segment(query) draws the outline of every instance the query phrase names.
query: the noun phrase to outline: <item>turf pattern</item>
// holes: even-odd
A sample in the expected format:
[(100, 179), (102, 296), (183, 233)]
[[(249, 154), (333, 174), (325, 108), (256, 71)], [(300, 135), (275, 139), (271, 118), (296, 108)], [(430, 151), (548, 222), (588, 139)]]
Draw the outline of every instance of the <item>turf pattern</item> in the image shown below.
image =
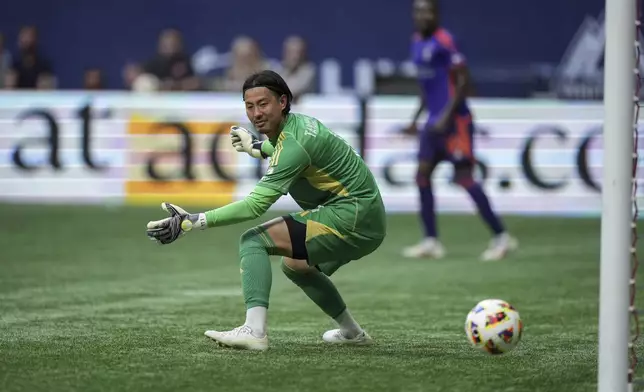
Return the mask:
[[(193, 233), (168, 246), (159, 246), (146, 239), (143, 226), (150, 220), (164, 216), (162, 210), (153, 208), (17, 206), (0, 207), (0, 391), (313, 391), (591, 391), (596, 389), (599, 250), (599, 220), (507, 217), (508, 227), (520, 238), (521, 250), (506, 261), (482, 264), (476, 259), (486, 246), (490, 235), (476, 216), (441, 216), (438, 223), (449, 255), (442, 261), (405, 260), (398, 256), (400, 248), (416, 241), (420, 233), (416, 216), (391, 215), (388, 238), (375, 254), (341, 268), (333, 278), (354, 315), (378, 343), (374, 347), (334, 347), (322, 343), (321, 334), (333, 325), (298, 288), (284, 277), (273, 260), (274, 281), (269, 312), (270, 350), (262, 353), (221, 349), (202, 335), (206, 329), (230, 329), (243, 323), (245, 309), (241, 295), (237, 246), (239, 234), (256, 222)], [(500, 298), (511, 302), (519, 311), (525, 323), (523, 340), (514, 352), (495, 357), (474, 351), (464, 337), (464, 319), (476, 302), (486, 298)]]

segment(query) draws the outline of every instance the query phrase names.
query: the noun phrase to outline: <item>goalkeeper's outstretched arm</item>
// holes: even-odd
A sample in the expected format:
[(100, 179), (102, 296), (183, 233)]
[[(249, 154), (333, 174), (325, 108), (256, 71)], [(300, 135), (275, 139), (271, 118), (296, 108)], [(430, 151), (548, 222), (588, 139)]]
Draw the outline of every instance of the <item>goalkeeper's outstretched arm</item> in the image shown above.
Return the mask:
[(161, 244), (168, 244), (173, 242), (189, 231), (195, 228), (203, 230), (210, 227), (230, 225), (254, 219), (262, 215), (282, 196), (281, 192), (265, 187), (258, 186), (243, 200), (232, 203), (220, 208), (197, 214), (190, 214), (181, 207), (168, 203), (162, 203), (162, 208), (171, 216), (161, 220), (147, 222), (147, 234), (149, 238)]
[(260, 186), (256, 186), (252, 192), (242, 200), (227, 205), (223, 207), (211, 210), (204, 213), (196, 214), (190, 214), (188, 219), (193, 223), (194, 227), (202, 229), (219, 226), (224, 226), (239, 223), (257, 218), (266, 213), (271, 206), (282, 196), (282, 193), (272, 189)]
[[(163, 203), (162, 208), (169, 213), (170, 217), (157, 221), (149, 221), (147, 227), (147, 236), (162, 244), (170, 244), (187, 232), (195, 228), (202, 229), (212, 227), (229, 225), (255, 219), (263, 214), (283, 195), (287, 194), (290, 187), (303, 171), (311, 165), (311, 159), (307, 151), (290, 134), (285, 134), (279, 145), (280, 151), (288, 151), (288, 154), (283, 152), (278, 155), (278, 159), (272, 158), (271, 165), (254, 190), (244, 199), (210, 211), (196, 214), (191, 214), (180, 207), (169, 203)], [(239, 147), (244, 148), (251, 145), (245, 132), (238, 132), (246, 142), (239, 141)], [(261, 147), (271, 144), (264, 142)]]

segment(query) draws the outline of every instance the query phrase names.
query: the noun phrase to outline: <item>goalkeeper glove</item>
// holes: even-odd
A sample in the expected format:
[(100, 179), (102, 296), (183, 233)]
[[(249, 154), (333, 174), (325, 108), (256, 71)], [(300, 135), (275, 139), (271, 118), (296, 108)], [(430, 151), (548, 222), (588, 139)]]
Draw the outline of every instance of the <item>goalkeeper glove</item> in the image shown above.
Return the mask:
[(231, 126), (231, 138), (232, 144), (236, 151), (241, 152), (245, 152), (255, 158), (266, 158), (269, 156), (262, 151), (262, 141), (258, 140), (252, 133), (244, 128), (236, 126)]
[(194, 228), (205, 229), (207, 226), (205, 213), (195, 214), (190, 214), (180, 207), (169, 203), (164, 202), (161, 206), (163, 210), (169, 213), (171, 216), (157, 221), (150, 221), (147, 225), (147, 234), (150, 239), (160, 244), (170, 244)]

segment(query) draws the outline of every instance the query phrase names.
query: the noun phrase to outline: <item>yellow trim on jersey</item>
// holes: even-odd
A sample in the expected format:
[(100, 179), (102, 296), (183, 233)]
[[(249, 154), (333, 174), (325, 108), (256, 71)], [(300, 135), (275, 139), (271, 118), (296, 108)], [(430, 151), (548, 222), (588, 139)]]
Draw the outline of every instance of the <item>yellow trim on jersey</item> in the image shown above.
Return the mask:
[(341, 239), (345, 237), (334, 229), (322, 223), (315, 221), (311, 220), (307, 220), (306, 225), (306, 240), (307, 242), (312, 239), (318, 236), (323, 235), (333, 235)]
[(349, 192), (341, 183), (330, 176), (322, 170), (317, 168), (313, 166), (311, 166), (305, 170), (303, 174), (310, 184), (312, 186), (319, 190), (332, 192), (333, 193), (344, 197), (349, 196)]
[(278, 161), (283, 148), (281, 144), (276, 145), (276, 146), (272, 156), (271, 155), (270, 162), (270, 166), (277, 166)]
[(279, 157), (283, 149), (283, 142), (286, 138), (286, 134), (282, 132), (278, 137), (270, 162), (270, 166), (276, 166), (278, 163)]

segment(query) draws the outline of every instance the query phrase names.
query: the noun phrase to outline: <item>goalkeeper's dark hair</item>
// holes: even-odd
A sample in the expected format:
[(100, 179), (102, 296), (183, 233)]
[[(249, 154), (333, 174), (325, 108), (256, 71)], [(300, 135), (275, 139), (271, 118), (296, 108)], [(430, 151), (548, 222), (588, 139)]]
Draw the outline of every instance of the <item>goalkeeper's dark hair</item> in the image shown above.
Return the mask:
[(247, 90), (256, 87), (265, 87), (275, 94), (279, 99), (282, 95), (286, 96), (286, 105), (282, 112), (285, 115), (289, 113), (291, 108), (291, 103), (293, 99), (292, 93), (283, 78), (276, 72), (269, 70), (263, 70), (248, 77), (243, 84), (242, 92), (243, 96)]

